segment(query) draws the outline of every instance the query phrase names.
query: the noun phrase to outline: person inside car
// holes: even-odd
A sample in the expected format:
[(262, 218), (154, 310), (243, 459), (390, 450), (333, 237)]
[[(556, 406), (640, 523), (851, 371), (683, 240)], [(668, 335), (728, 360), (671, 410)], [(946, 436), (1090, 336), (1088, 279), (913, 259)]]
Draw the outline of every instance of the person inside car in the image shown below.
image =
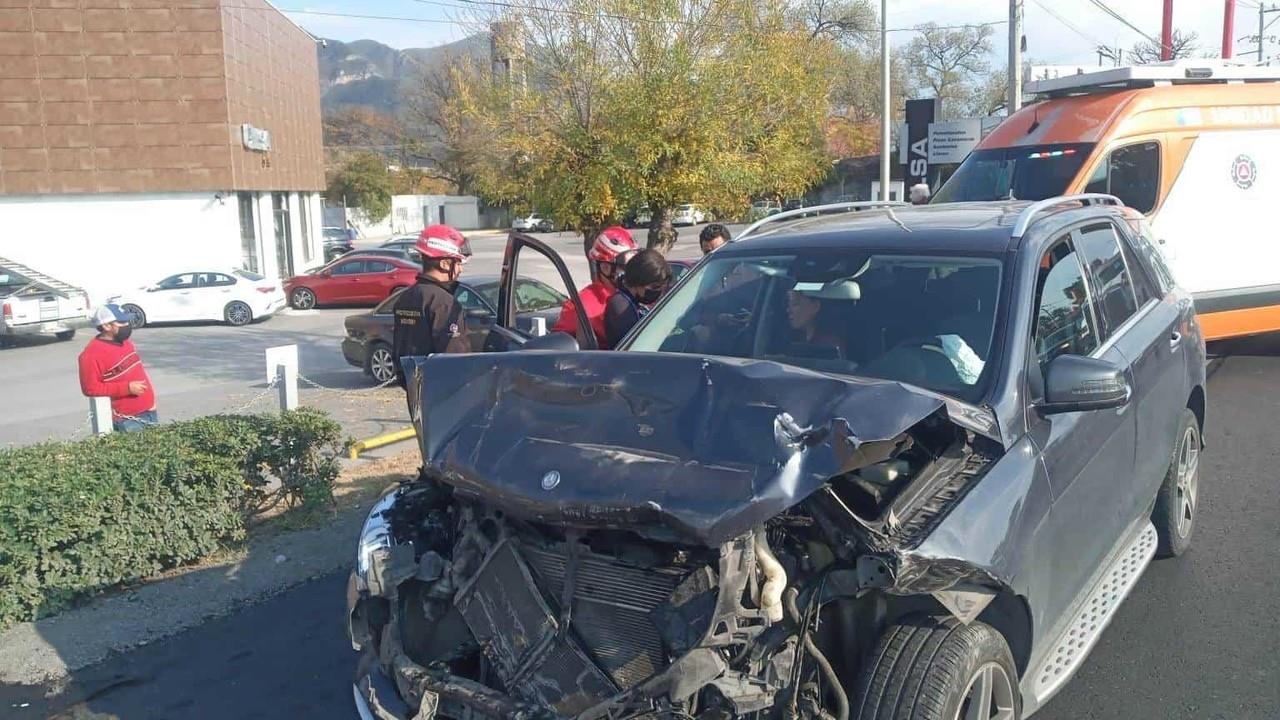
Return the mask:
[(618, 289), (605, 306), (604, 319), (607, 344), (602, 349), (614, 348), (636, 323), (648, 313), (650, 307), (657, 302), (669, 286), (671, 277), (670, 267), (662, 254), (655, 250), (646, 249), (638, 252), (626, 263)]
[[(602, 231), (595, 239), (588, 253), (588, 257), (594, 280), (579, 292), (585, 313), (597, 340), (597, 346), (601, 348), (609, 347), (604, 321), (605, 306), (617, 288), (616, 279), (624, 265), (639, 249), (630, 232), (619, 226), (612, 226)], [(552, 332), (562, 332), (583, 340), (578, 335), (576, 304), (570, 299), (564, 303), (558, 319), (552, 328)]]
[(848, 358), (845, 333), (835, 327), (833, 298), (838, 289), (830, 283), (811, 290), (800, 284), (788, 293), (787, 314), (790, 327), (793, 332), (789, 354), (798, 353), (807, 356), (821, 356), (830, 354), (832, 360)]
[(437, 224), (425, 228), (421, 233), (415, 247), (421, 255), (423, 268), (415, 284), (400, 293), (393, 308), (393, 349), (397, 382), (403, 387), (407, 386), (400, 360), (405, 357), (429, 355), (435, 353), (463, 353), (471, 351), (466, 338), (464, 311), (454, 296), (464, 264), (472, 254), (468, 241), (459, 231), (447, 225)]

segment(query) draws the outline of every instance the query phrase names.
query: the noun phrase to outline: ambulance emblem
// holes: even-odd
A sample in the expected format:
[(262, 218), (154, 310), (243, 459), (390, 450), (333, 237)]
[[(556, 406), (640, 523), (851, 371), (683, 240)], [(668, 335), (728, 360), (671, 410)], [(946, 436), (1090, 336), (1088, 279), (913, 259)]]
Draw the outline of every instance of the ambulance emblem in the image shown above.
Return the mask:
[(1232, 178), (1237, 187), (1243, 190), (1249, 189), (1255, 183), (1257, 174), (1257, 167), (1255, 161), (1247, 155), (1241, 154), (1236, 157), (1233, 163), (1232, 170)]

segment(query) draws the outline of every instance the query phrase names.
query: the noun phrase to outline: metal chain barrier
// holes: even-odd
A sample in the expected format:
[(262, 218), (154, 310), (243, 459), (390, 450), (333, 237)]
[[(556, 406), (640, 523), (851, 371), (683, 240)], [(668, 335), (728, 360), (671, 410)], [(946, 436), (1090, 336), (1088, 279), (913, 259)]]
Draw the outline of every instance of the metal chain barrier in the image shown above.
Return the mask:
[(299, 372), (297, 376), (298, 381), (314, 389), (319, 391), (341, 396), (354, 397), (363, 397), (366, 393), (378, 390), (395, 385), (397, 380), (394, 376), (386, 381), (374, 386), (368, 388), (352, 389), (342, 389), (327, 387), (308, 378)]

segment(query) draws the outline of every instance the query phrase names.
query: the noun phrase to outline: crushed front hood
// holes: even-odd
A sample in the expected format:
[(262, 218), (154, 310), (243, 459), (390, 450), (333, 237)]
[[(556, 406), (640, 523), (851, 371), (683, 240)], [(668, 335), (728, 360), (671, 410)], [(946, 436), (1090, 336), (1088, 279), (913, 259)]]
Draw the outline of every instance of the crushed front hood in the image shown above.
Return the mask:
[(514, 516), (563, 526), (629, 528), (650, 536), (661, 535), (705, 545), (718, 545), (800, 502), (834, 476), (866, 464), (868, 444), (891, 440), (943, 407), (953, 420), (987, 435), (995, 425), (986, 411), (891, 381), (831, 377), (771, 362), (706, 358), (679, 354), (612, 352), (512, 352), (406, 359), (411, 391), (421, 401), (413, 413), (425, 463), (463, 493), (479, 497)]

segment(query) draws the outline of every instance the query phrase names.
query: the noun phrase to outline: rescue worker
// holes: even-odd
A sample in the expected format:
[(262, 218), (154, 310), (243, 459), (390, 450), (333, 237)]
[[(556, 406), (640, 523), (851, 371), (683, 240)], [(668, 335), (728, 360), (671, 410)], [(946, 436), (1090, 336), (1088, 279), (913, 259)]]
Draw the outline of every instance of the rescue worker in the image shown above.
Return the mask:
[(463, 353), (471, 351), (466, 334), (464, 310), (454, 297), (464, 264), (472, 254), (468, 241), (455, 228), (438, 223), (424, 229), (415, 245), (422, 258), (423, 270), (417, 277), (416, 284), (402, 291), (395, 302), (393, 313), (393, 351), (397, 381), (403, 388), (407, 385), (401, 362), (401, 358), (439, 353)]
[[(587, 253), (594, 280), (579, 292), (585, 313), (597, 340), (597, 345), (601, 350), (609, 347), (604, 322), (605, 305), (617, 289), (616, 281), (622, 267), (639, 249), (630, 232), (618, 225), (604, 229), (597, 237)], [(552, 331), (566, 333), (578, 338), (576, 307), (573, 300), (569, 299), (564, 304)]]
[(669, 266), (662, 254), (650, 248), (638, 252), (626, 264), (617, 290), (607, 303), (604, 316), (608, 347), (613, 349), (637, 322), (648, 313), (651, 306), (657, 302), (670, 285), (671, 275)]

